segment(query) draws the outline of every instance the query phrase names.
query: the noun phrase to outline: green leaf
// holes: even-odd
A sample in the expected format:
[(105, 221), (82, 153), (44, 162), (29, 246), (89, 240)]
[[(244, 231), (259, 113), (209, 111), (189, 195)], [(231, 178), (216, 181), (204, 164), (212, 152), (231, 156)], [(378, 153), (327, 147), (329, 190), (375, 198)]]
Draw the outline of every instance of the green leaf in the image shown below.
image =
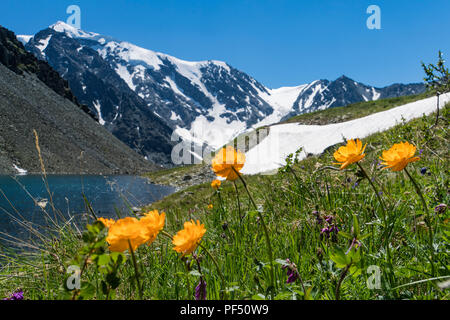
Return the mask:
[(359, 262), (361, 258), (361, 253), (360, 255), (361, 250), (358, 250), (356, 246), (356, 244), (350, 251), (347, 256), (350, 261), (350, 262), (357, 263)]
[(354, 235), (358, 238), (359, 238), (360, 230), (359, 224), (356, 214), (353, 214), (353, 221)]
[(283, 291), (285, 292), (281, 292), (276, 295), (274, 299), (277, 300), (291, 300), (293, 296), (293, 293), (289, 291)]
[(106, 295), (108, 290), (108, 287), (106, 282), (102, 280), (101, 282), (101, 286), (102, 292), (105, 296)]
[(107, 254), (103, 254), (96, 257), (98, 258), (95, 260), (98, 266), (104, 266), (108, 264), (109, 264), (110, 260), (110, 256)]
[(95, 297), (96, 289), (95, 287), (92, 283), (88, 282), (83, 282), (81, 286), (81, 291), (79, 296), (78, 297), (79, 300), (89, 300)]
[(120, 252), (114, 252), (110, 253), (111, 260), (117, 265), (119, 265), (125, 262), (126, 260), (126, 258), (124, 254)]
[(107, 275), (106, 278), (107, 283), (111, 286), (112, 289), (116, 289), (120, 284), (120, 279), (115, 273), (111, 273)]
[(333, 250), (335, 251), (330, 255), (330, 259), (334, 262), (335, 262), (337, 267), (339, 268), (343, 268), (347, 266), (351, 261), (349, 257), (345, 255), (345, 253), (341, 248), (337, 247)]
[(361, 268), (357, 265), (352, 265), (349, 270), (351, 275), (355, 277), (361, 274)]
[(306, 290), (306, 293), (304, 297), (305, 300), (313, 300), (313, 296), (312, 298), (311, 293), (313, 287), (312, 286), (310, 287)]
[(72, 299), (73, 293), (73, 291), (69, 291), (65, 284), (67, 282), (64, 282), (64, 285), (60, 286), (58, 290), (58, 299), (64, 300), (68, 300)]
[(353, 238), (353, 236), (352, 235), (348, 233), (343, 231), (339, 231), (339, 235), (342, 236), (347, 239), (352, 240)]
[(266, 298), (263, 294), (259, 293), (257, 294), (252, 296), (252, 299), (255, 300), (266, 300)]
[(369, 232), (368, 234), (362, 235), (357, 239), (362, 240), (363, 240), (367, 238), (371, 235)]

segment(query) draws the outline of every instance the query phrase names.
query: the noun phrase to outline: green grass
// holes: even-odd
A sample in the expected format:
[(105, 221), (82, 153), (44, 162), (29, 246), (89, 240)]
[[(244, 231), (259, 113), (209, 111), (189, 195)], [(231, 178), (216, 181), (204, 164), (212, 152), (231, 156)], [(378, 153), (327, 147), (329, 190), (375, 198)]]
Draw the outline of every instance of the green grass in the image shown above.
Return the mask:
[(202, 168), (202, 165), (183, 165), (185, 166), (180, 166), (172, 168), (159, 170), (147, 173), (142, 176), (148, 178), (151, 182), (159, 184), (174, 185), (175, 181), (177, 185), (182, 184), (182, 180), (185, 175), (190, 175), (195, 173)]
[(198, 165), (185, 165), (187, 166), (173, 167), (175, 168), (164, 169), (148, 173), (144, 175), (146, 177), (154, 181), (158, 181), (157, 180), (174, 178), (181, 175), (185, 173), (191, 173), (194, 168), (200, 166)]
[[(392, 108), (433, 96), (433, 92), (427, 92), (422, 94), (382, 99), (375, 101), (368, 101), (356, 103), (341, 107), (336, 107), (320, 111), (298, 115), (280, 123), (299, 123), (311, 125), (323, 125), (341, 122), (363, 117), (378, 112), (388, 110)], [(172, 185), (184, 190), (192, 184), (187, 184), (183, 181), (183, 177), (187, 175), (197, 175), (209, 169), (209, 165), (204, 164), (186, 165), (173, 168), (154, 171), (143, 175), (155, 183)], [(255, 130), (241, 134), (233, 140), (236, 145), (238, 141), (246, 141), (245, 150), (250, 149), (249, 142), (252, 141), (252, 148), (256, 141), (262, 142), (270, 131), (270, 125), (258, 128)]]
[[(338, 146), (329, 149), (322, 155), (309, 158), (281, 169), (278, 174), (270, 176), (257, 175), (244, 177), (264, 219), (273, 249), (275, 288), (270, 288), (270, 261), (262, 223), (241, 183), (236, 181), (239, 197), (239, 202), (232, 182), (223, 182), (219, 196), (207, 183), (190, 187), (169, 196), (147, 208), (166, 211), (166, 231), (173, 235), (190, 219), (198, 219), (205, 224), (207, 231), (201, 242), (217, 261), (225, 280), (225, 288), (210, 256), (201, 248), (197, 249), (202, 274), (207, 282), (207, 299), (219, 299), (225, 291), (228, 299), (335, 299), (338, 286), (341, 299), (449, 299), (449, 292), (437, 288), (437, 283), (450, 276), (449, 241), (450, 233), (449, 210), (441, 214), (434, 213), (433, 208), (440, 203), (449, 204), (449, 143), (448, 124), (450, 109), (448, 104), (438, 126), (430, 129), (434, 121), (434, 114), (399, 125), (385, 132), (375, 134), (362, 141), (368, 144), (361, 165), (369, 172), (387, 207), (386, 221), (379, 201), (367, 180), (361, 178), (355, 164), (342, 171), (329, 169), (334, 161), (332, 154)], [(59, 230), (59, 235), (40, 247), (45, 250), (28, 255), (2, 255), (0, 275), (0, 298), (21, 287), (28, 299), (49, 299), (68, 298), (60, 288), (66, 277), (65, 270), (82, 247), (81, 237), (69, 227)], [(193, 291), (199, 280), (198, 266), (189, 258), (186, 264), (173, 249), (169, 239), (160, 233), (152, 246), (141, 246), (136, 252), (145, 299), (193, 299)], [(380, 170), (378, 162), (382, 151), (400, 141), (408, 141), (421, 150), (420, 161), (408, 165), (408, 169), (421, 188), (429, 210), (425, 212), (412, 184), (403, 172)], [(115, 291), (117, 299), (138, 299), (134, 283), (134, 270), (130, 256), (126, 251), (127, 261), (118, 271), (120, 285)], [(332, 216), (340, 231), (335, 239), (328, 239), (320, 235), (321, 226), (312, 211), (319, 211), (321, 216)], [(106, 298), (98, 288), (102, 277), (95, 269), (95, 263), (89, 263), (82, 280), (92, 284), (91, 298), (96, 299)], [(282, 261), (288, 258), (296, 264), (303, 284), (298, 280), (288, 285), (286, 271), (282, 267)], [(381, 272), (381, 289), (368, 289), (368, 266), (377, 266)], [(359, 249), (344, 255), (349, 248), (352, 241), (345, 236), (357, 234), (360, 239)], [(360, 259), (347, 274), (342, 263), (348, 256)], [(432, 250), (429, 245), (429, 229), (425, 221), (427, 216), (432, 230)], [(422, 176), (419, 170), (425, 166), (428, 172)], [(211, 203), (215, 206), (210, 210), (206, 207)]]
[(395, 107), (419, 100), (427, 98), (434, 95), (432, 93), (428, 92), (422, 94), (383, 99), (374, 101), (360, 102), (341, 107), (335, 107), (320, 111), (298, 115), (291, 118), (281, 123), (299, 123), (309, 125), (324, 125), (334, 123), (347, 121), (366, 116), (375, 113), (388, 110)]
[(144, 177), (148, 178), (152, 183), (165, 185), (169, 185), (177, 188), (177, 190), (182, 190), (192, 186), (200, 184), (206, 181), (210, 181), (214, 176), (210, 169), (210, 166), (203, 163), (202, 164), (188, 165), (180, 166), (168, 169), (161, 170), (148, 173), (144, 174)]

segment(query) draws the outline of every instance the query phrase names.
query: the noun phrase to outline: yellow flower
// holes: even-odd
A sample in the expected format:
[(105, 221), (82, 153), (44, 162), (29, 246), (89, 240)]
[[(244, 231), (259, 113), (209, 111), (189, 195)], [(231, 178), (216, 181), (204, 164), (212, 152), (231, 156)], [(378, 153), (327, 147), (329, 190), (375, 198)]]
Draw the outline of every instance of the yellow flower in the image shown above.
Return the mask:
[(147, 230), (147, 234), (146, 236), (148, 239), (146, 243), (150, 245), (156, 238), (159, 232), (163, 229), (165, 221), (165, 214), (163, 211), (160, 215), (158, 211), (159, 210), (154, 210), (147, 213), (145, 213), (145, 216), (139, 220), (140, 224)]
[(221, 185), (221, 181), (217, 179), (216, 179), (212, 181), (211, 186), (213, 188), (217, 190)]
[(213, 204), (209, 204), (208, 207), (209, 210), (213, 209)]
[(401, 143), (395, 144), (388, 150), (383, 151), (382, 156), (380, 159), (385, 162), (380, 163), (386, 166), (382, 169), (390, 168), (393, 171), (401, 171), (406, 167), (408, 163), (413, 162), (420, 160), (420, 157), (414, 157), (416, 150), (415, 146), (407, 142), (403, 142)]
[(109, 243), (110, 247), (109, 246), (110, 251), (122, 252), (129, 249), (129, 241), (134, 252), (139, 246), (148, 241), (148, 233), (147, 228), (143, 228), (143, 225), (138, 219), (130, 217), (126, 217), (117, 221), (110, 227), (106, 241)]
[(197, 247), (206, 231), (204, 224), (200, 224), (198, 219), (196, 224), (192, 219), (190, 222), (184, 222), (184, 229), (179, 231), (173, 238), (172, 242), (174, 246), (174, 250), (180, 253), (184, 256), (193, 252)]
[(212, 169), (218, 176), (223, 177), (230, 181), (237, 180), (238, 176), (235, 171), (239, 172), (244, 165), (245, 161), (245, 155), (241, 152), (236, 150), (231, 146), (227, 146), (226, 148), (222, 148), (216, 155), (212, 160)]
[(362, 147), (362, 142), (358, 139), (352, 139), (347, 141), (347, 146), (342, 146), (334, 153), (334, 157), (338, 162), (337, 164), (341, 164), (340, 170), (345, 169), (349, 165), (359, 161), (365, 157), (364, 151), (367, 144)]
[(102, 222), (103, 224), (106, 228), (110, 228), (116, 221), (112, 219), (108, 219), (101, 217), (102, 218), (98, 218), (98, 221)]

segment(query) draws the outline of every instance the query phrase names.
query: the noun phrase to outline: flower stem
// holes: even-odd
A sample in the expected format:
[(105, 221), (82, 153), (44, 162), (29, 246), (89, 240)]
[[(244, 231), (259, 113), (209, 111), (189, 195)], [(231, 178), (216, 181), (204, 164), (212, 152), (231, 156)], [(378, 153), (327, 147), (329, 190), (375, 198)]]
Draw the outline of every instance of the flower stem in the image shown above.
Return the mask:
[(264, 219), (260, 211), (259, 211), (255, 201), (253, 197), (249, 191), (247, 184), (240, 173), (233, 167), (232, 168), (238, 176), (241, 181), (242, 182), (247, 193), (254, 207), (257, 212), (263, 228), (268, 249), (268, 253), (270, 261), (271, 269), (270, 275), (271, 279), (272, 296), (272, 300), (274, 298), (275, 282), (274, 270), (273, 259), (273, 253), (270, 239), (267, 227), (264, 221)]
[[(197, 264), (198, 270), (200, 274), (200, 283), (205, 282), (205, 281), (201, 267), (200, 262), (197, 255), (193, 254), (193, 258), (194, 258)], [(201, 294), (199, 298), (199, 300), (206, 300), (206, 295), (204, 296)], [(197, 301), (197, 297), (195, 295), (195, 297)]]
[(427, 208), (426, 202), (420, 189), (417, 183), (416, 182), (405, 167), (404, 170), (407, 175), (411, 181), (414, 186), (416, 191), (420, 198), (425, 211), (428, 216), (429, 211), (428, 210), (428, 206)]
[(303, 290), (304, 294), (304, 298), (306, 297), (307, 293), (307, 292), (304, 285), (302, 278), (300, 274), (300, 271), (299, 273), (297, 269), (297, 271), (299, 280)]
[(131, 245), (131, 243), (128, 239), (129, 249), (131, 254), (134, 267), (135, 271), (136, 286), (137, 286), (139, 297), (140, 300), (143, 300), (142, 295), (142, 288), (139, 279), (139, 274), (138, 267), (135, 255)]
[(222, 282), (223, 291), (221, 293), (221, 297), (222, 301), (224, 299), (224, 295), (226, 295), (226, 284), (225, 279), (217, 262), (217, 261), (211, 253), (201, 244), (198, 245), (207, 253), (207, 255), (210, 257), (214, 264), (217, 270)]
[[(183, 263), (183, 264), (186, 270), (186, 280), (187, 284), (188, 298), (186, 299), (190, 299), (192, 296), (190, 290), (191, 292), (191, 288), (189, 276), (189, 269), (187, 264), (184, 260)], [(164, 230), (161, 230), (160, 233), (165, 236), (172, 240), (173, 240), (173, 236), (169, 234), (169, 233)]]
[[(379, 193), (376, 187), (368, 175), (365, 169), (357, 162), (358, 163), (356, 163), (366, 178), (369, 182), (372, 187), (379, 202), (381, 206), (383, 213), (383, 219), (386, 230), (388, 229), (387, 222), (387, 211), (384, 202), (383, 202)], [(386, 245), (388, 248), (388, 244), (387, 240), (388, 236), (387, 233), (385, 237), (386, 239)], [(388, 254), (390, 254), (389, 251)]]
[(192, 288), (191, 290), (191, 285), (189, 275), (189, 262), (185, 260), (180, 260), (182, 261), (186, 271), (185, 273), (187, 285), (187, 300), (191, 300), (193, 295)]
[(363, 173), (365, 177), (366, 177), (373, 189), (377, 198), (381, 205), (383, 212), (384, 216), (384, 220), (386, 223), (386, 217), (387, 213), (385, 205), (381, 198), (381, 197), (376, 187), (368, 175), (365, 169), (361, 166), (359, 162), (356, 163)]
[(173, 239), (173, 236), (171, 235), (167, 232), (163, 230), (161, 230), (160, 233), (165, 236), (171, 239)]
[(425, 221), (429, 229), (428, 236), (429, 234), (429, 246), (431, 251), (432, 257), (431, 264), (432, 268), (432, 272), (433, 276), (435, 273), (434, 271), (435, 269), (433, 261), (434, 259), (433, 236), (432, 226), (431, 224), (429, 212), (426, 202), (418, 184), (405, 167), (404, 170), (408, 177), (411, 181), (415, 188), (416, 192), (419, 196), (421, 200), (425, 213)]
[(242, 222), (241, 207), (239, 193), (236, 182), (234, 180), (233, 182), (236, 194), (237, 201), (238, 203), (238, 210), (239, 218), (240, 222)]
[(220, 219), (222, 220), (226, 215), (225, 209), (224, 208), (224, 204), (222, 199), (220, 190), (217, 190), (216, 192), (218, 196), (221, 207), (221, 211), (222, 211)]
[(335, 294), (335, 299), (338, 300), (340, 299), (340, 290), (342, 283), (346, 276), (352, 264), (353, 263), (350, 263), (342, 270), (338, 283), (336, 287)]
[(361, 165), (358, 161), (356, 163), (372, 187), (379, 202), (381, 206), (383, 213), (383, 218), (385, 229), (385, 236), (384, 234), (385, 241), (385, 245), (387, 256), (388, 261), (391, 270), (393, 269), (391, 261), (391, 254), (389, 242), (389, 235), (387, 221), (387, 211), (384, 203), (376, 187), (373, 182), (368, 175), (366, 171)]

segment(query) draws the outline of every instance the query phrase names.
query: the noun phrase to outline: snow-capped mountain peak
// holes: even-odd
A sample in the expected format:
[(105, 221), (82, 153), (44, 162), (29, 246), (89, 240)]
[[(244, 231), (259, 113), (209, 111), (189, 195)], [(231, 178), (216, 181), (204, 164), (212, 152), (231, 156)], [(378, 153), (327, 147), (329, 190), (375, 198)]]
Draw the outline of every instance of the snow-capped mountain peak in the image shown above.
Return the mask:
[(57, 21), (57, 22), (49, 26), (49, 28), (57, 32), (64, 33), (68, 36), (72, 38), (77, 38), (94, 39), (101, 35), (91, 32), (86, 32), (80, 29), (74, 27), (66, 23), (61, 21)]
[[(125, 95), (130, 98), (133, 92), (133, 104), (138, 104), (185, 138), (205, 143), (214, 148), (220, 147), (239, 134), (254, 127), (271, 124), (296, 114), (345, 105), (350, 103), (387, 97), (391, 94), (417, 93), (421, 88), (417, 87), (411, 88), (398, 86), (387, 95), (387, 90), (375, 88), (358, 83), (346, 77), (340, 77), (334, 81), (320, 80), (298, 86), (270, 89), (245, 73), (234, 68), (225, 62), (214, 60), (186, 61), (167, 54), (140, 47), (131, 43), (96, 33), (77, 29), (63, 22), (59, 22), (38, 33), (26, 43), (26, 47), (41, 59), (45, 59), (68, 81), (80, 101), (89, 106), (92, 112), (96, 113), (106, 127), (114, 128), (124, 111), (120, 101)], [(135, 139), (142, 139), (142, 129), (136, 134), (135, 125), (130, 123), (128, 129), (139, 136)], [(118, 91), (116, 96), (110, 96), (111, 86)], [(128, 140), (134, 143), (131, 135)]]
[[(272, 113), (273, 109), (259, 94), (267, 94), (267, 89), (252, 78), (223, 62), (217, 60), (187, 61), (162, 53), (143, 48), (125, 41), (121, 41), (95, 33), (82, 31), (60, 22), (50, 28), (77, 41), (81, 47), (88, 47), (96, 51), (135, 93), (147, 103), (150, 109), (163, 119), (174, 129), (182, 128), (192, 132), (196, 130), (198, 136), (200, 126), (205, 133), (198, 137), (208, 144), (214, 146), (219, 146), (255, 123), (262, 120), (268, 115)], [(220, 139), (210, 133), (219, 127), (232, 133), (222, 134)], [(45, 53), (38, 43), (37, 47), (45, 57)]]
[(25, 46), (33, 37), (32, 35), (16, 35), (16, 38)]

